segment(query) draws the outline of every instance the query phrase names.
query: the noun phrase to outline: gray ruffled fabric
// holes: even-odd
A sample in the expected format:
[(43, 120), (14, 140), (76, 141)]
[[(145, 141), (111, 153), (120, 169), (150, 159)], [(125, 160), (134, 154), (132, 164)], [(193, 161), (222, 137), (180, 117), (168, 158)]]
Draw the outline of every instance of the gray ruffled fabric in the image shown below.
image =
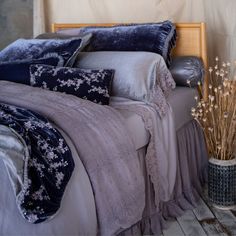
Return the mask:
[(155, 234), (159, 235), (166, 226), (166, 220), (182, 215), (185, 210), (192, 209), (196, 206), (202, 192), (203, 187), (207, 180), (207, 162), (208, 158), (202, 130), (195, 121), (191, 121), (177, 131), (178, 155), (178, 163), (176, 183), (173, 195), (169, 201), (165, 202), (160, 202), (159, 209), (156, 209), (155, 204), (154, 190), (149, 177), (146, 180), (146, 206), (144, 211), (142, 220), (130, 228), (119, 234), (123, 236), (150, 234)]

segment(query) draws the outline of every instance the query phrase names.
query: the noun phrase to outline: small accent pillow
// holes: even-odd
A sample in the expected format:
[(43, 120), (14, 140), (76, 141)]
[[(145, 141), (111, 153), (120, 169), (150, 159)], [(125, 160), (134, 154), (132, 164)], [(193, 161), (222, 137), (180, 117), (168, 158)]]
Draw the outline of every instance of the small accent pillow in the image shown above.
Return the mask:
[(62, 57), (52, 57), (44, 58), (36, 60), (24, 61), (20, 61), (10, 62), (0, 63), (0, 80), (4, 80), (13, 82), (18, 83), (30, 85), (30, 70), (29, 72), (30, 65), (35, 64), (46, 64), (54, 66), (61, 66), (63, 61), (64, 61)]
[[(198, 83), (199, 82), (203, 82), (205, 70), (204, 72), (204, 65), (201, 59), (197, 57), (193, 56), (181, 56), (179, 57), (173, 58), (173, 61), (170, 66), (170, 71), (175, 81), (178, 86), (187, 86), (196, 87)], [(187, 84), (189, 80), (190, 84)]]
[(87, 33), (92, 33), (93, 35), (89, 45), (86, 49), (89, 51), (145, 51), (157, 53), (161, 55), (164, 59), (168, 67), (171, 60), (170, 54), (172, 49), (175, 45), (176, 41), (176, 30), (175, 26), (172, 22), (168, 21), (158, 23), (138, 24), (123, 25), (119, 25), (110, 27), (87, 27), (79, 29), (74, 29), (64, 30), (58, 31), (58, 33), (71, 35), (79, 35)]
[(114, 70), (107, 70), (103, 69), (97, 70), (90, 70), (74, 68), (62, 67), (56, 67), (45, 65), (31, 65), (30, 68), (31, 82), (31, 86), (35, 87), (39, 87), (50, 90), (55, 91), (62, 92), (74, 95), (81, 98), (103, 105), (108, 105), (110, 96), (109, 94), (112, 80), (114, 74)]
[(166, 66), (164, 59), (159, 54), (148, 52), (117, 52), (108, 51), (104, 52), (82, 52), (78, 55), (75, 67), (89, 69), (99, 69), (103, 68), (114, 69), (115, 73), (112, 85), (112, 96), (124, 97), (129, 99), (142, 101), (148, 104), (154, 104), (158, 106), (162, 113), (164, 112), (166, 103), (166, 98), (170, 91), (175, 87), (175, 83), (170, 72)]
[(62, 57), (64, 60), (63, 66), (73, 66), (77, 55), (88, 43), (91, 37), (90, 33), (82, 38), (62, 39), (19, 39), (14, 42), (1, 51), (0, 52), (0, 62), (9, 62), (21, 60), (27, 60), (38, 59), (53, 54), (53, 56), (57, 55), (58, 57)]

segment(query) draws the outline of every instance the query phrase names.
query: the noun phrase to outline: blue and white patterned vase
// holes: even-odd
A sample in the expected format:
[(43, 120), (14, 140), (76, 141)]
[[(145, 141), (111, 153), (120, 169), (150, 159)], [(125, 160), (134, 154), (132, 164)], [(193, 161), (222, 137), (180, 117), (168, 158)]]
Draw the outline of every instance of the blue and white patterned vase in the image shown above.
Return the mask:
[(223, 209), (232, 209), (236, 207), (236, 158), (235, 158), (231, 160), (219, 160), (214, 158), (210, 158), (209, 160), (208, 167), (208, 198), (212, 205), (218, 208)]

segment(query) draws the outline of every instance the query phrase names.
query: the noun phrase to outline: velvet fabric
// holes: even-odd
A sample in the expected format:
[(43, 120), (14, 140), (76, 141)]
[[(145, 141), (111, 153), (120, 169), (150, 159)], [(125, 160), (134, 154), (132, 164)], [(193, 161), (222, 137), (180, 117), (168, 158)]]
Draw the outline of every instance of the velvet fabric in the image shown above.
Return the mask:
[(110, 89), (114, 73), (114, 70), (106, 70), (102, 69), (98, 70), (83, 69), (63, 67), (56, 67), (45, 65), (31, 65), (30, 67), (31, 85), (35, 87), (41, 87), (49, 90), (61, 92), (74, 95), (81, 98), (103, 105), (108, 105), (110, 96)]
[(175, 45), (176, 39), (176, 31), (175, 26), (172, 22), (168, 21), (158, 23), (140, 24), (121, 25), (110, 27), (87, 27), (79, 29), (58, 31), (59, 33), (68, 34), (79, 34), (92, 33), (93, 35), (89, 45), (86, 49), (88, 51), (143, 51), (154, 52), (160, 54), (164, 59), (168, 67), (171, 60), (170, 54), (172, 49)]
[(38, 59), (47, 56), (54, 55), (52, 56), (62, 57), (64, 60), (63, 66), (72, 66), (79, 52), (82, 48), (81, 45), (85, 46), (88, 42), (91, 36), (92, 35), (87, 35), (83, 38), (61, 39), (19, 39), (14, 42), (1, 51), (0, 52), (0, 62), (12, 62), (18, 60), (29, 60)]
[(68, 35), (57, 33), (43, 33), (41, 34), (36, 36), (35, 39), (69, 39), (75, 37), (79, 37), (75, 35)]
[[(15, 146), (11, 145), (11, 140), (8, 138), (8, 144), (4, 148), (0, 147), (0, 155), (3, 159), (12, 183), (16, 186), (16, 200), (17, 206), (22, 216), (30, 223), (39, 223), (50, 219), (56, 214), (60, 207), (62, 198), (66, 187), (74, 169), (74, 162), (71, 152), (62, 135), (52, 125), (46, 118), (30, 110), (15, 106), (0, 103), (0, 124), (9, 127), (19, 136), (23, 144), (24, 155), (18, 155), (13, 151)], [(20, 161), (24, 161), (22, 166), (17, 165)], [(4, 137), (4, 132), (2, 132), (0, 137)], [(20, 156), (24, 160), (19, 160)]]
[[(177, 85), (181, 86), (185, 86), (196, 87), (198, 84), (198, 82), (203, 83), (204, 75), (205, 74), (204, 65), (201, 59), (197, 57), (193, 56), (181, 56), (177, 57), (174, 57), (169, 69)], [(189, 82), (191, 84), (188, 84), (188, 80)]]
[(13, 82), (30, 85), (30, 70), (29, 72), (30, 65), (37, 64), (45, 64), (55, 66), (59, 66), (63, 64), (63, 58), (61, 57), (55, 56), (57, 57), (50, 57), (42, 59), (31, 60), (10, 62), (0, 63), (0, 80), (4, 80), (8, 81)]

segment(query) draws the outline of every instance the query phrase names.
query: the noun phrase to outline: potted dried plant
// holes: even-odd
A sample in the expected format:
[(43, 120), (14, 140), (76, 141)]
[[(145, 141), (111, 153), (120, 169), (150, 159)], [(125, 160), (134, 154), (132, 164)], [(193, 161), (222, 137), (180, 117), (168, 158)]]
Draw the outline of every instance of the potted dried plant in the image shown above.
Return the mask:
[(205, 137), (209, 153), (208, 178), (208, 197), (212, 204), (219, 208), (228, 209), (236, 206), (236, 201), (236, 78), (230, 75), (230, 63), (223, 63), (220, 67), (218, 58), (216, 58), (216, 64), (213, 68), (209, 68), (209, 94), (207, 98), (201, 99), (196, 98), (197, 102), (196, 108), (192, 108), (192, 114), (195, 120), (199, 123), (203, 130)]

